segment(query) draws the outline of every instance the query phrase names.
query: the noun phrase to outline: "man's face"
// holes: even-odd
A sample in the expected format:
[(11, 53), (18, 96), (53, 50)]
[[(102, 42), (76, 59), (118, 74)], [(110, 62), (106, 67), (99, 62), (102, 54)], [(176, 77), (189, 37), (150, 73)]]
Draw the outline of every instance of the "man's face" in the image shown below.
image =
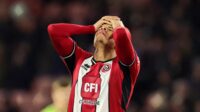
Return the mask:
[(109, 45), (113, 46), (114, 42), (113, 38), (112, 40), (113, 29), (111, 25), (107, 24), (103, 24), (98, 30), (95, 35), (94, 42), (94, 46), (96, 46), (98, 44), (108, 45), (111, 46)]

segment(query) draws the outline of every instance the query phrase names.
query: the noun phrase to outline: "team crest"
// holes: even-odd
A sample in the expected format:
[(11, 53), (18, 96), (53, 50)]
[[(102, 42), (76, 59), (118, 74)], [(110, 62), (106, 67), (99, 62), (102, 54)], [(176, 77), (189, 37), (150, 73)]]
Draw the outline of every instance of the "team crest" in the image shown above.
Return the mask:
[(101, 70), (102, 72), (106, 72), (110, 70), (111, 69), (111, 65), (109, 64), (104, 64), (104, 65)]

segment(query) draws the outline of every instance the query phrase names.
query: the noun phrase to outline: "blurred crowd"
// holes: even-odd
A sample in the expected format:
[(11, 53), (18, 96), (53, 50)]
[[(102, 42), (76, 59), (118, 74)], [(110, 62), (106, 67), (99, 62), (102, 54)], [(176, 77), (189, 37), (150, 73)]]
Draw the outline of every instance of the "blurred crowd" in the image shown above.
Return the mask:
[[(116, 15), (120, 17), (124, 23), (130, 30), (132, 34), (132, 41), (141, 61), (141, 69), (129, 107), (127, 112), (200, 112), (200, 31), (200, 0), (0, 0), (0, 112), (38, 112), (54, 102), (52, 95), (52, 86), (57, 77), (63, 76), (70, 76), (66, 68), (54, 50), (48, 36), (47, 29), (47, 25), (51, 23), (65, 22), (86, 25), (93, 24), (104, 15)], [(93, 51), (93, 39), (94, 35), (81, 35), (72, 37), (82, 48), (89, 51)], [(66, 88), (66, 96), (70, 93)], [(69, 79), (65, 77), (66, 81)]]

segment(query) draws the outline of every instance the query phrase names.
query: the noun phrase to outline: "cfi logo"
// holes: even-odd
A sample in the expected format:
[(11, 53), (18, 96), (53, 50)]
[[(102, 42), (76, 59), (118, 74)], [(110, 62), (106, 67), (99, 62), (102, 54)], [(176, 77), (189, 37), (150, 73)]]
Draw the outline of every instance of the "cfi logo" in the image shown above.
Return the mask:
[(111, 68), (111, 64), (104, 64), (104, 65), (101, 70), (102, 72), (106, 72), (110, 70)]

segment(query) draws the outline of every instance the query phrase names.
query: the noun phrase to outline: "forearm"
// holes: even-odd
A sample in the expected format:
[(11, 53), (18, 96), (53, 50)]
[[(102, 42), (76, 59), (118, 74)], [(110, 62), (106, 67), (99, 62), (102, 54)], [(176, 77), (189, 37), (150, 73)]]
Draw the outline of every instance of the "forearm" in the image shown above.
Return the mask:
[(123, 27), (120, 27), (116, 29), (115, 30), (113, 34), (113, 38), (115, 42), (115, 47), (117, 56), (122, 63), (126, 65), (131, 65), (134, 61), (136, 57), (136, 54), (133, 46), (131, 40), (131, 35), (128, 29)]
[(93, 25), (86, 26), (73, 24), (63, 23), (58, 23), (56, 24), (50, 24), (48, 27), (48, 31), (51, 31), (48, 33), (51, 33), (51, 35), (61, 37), (63, 37), (75, 35), (86, 34), (90, 34), (95, 33), (95, 29)]
[(90, 34), (95, 32), (94, 27), (95, 26), (89, 25), (91, 26), (86, 26), (71, 24), (63, 23), (60, 23), (56, 24), (50, 24), (48, 27), (48, 32), (50, 36), (50, 38), (54, 46), (54, 47), (58, 53), (59, 55), (64, 57), (70, 55), (70, 54), (73, 50), (74, 44), (73, 40), (69, 37), (72, 35), (89, 34)]

